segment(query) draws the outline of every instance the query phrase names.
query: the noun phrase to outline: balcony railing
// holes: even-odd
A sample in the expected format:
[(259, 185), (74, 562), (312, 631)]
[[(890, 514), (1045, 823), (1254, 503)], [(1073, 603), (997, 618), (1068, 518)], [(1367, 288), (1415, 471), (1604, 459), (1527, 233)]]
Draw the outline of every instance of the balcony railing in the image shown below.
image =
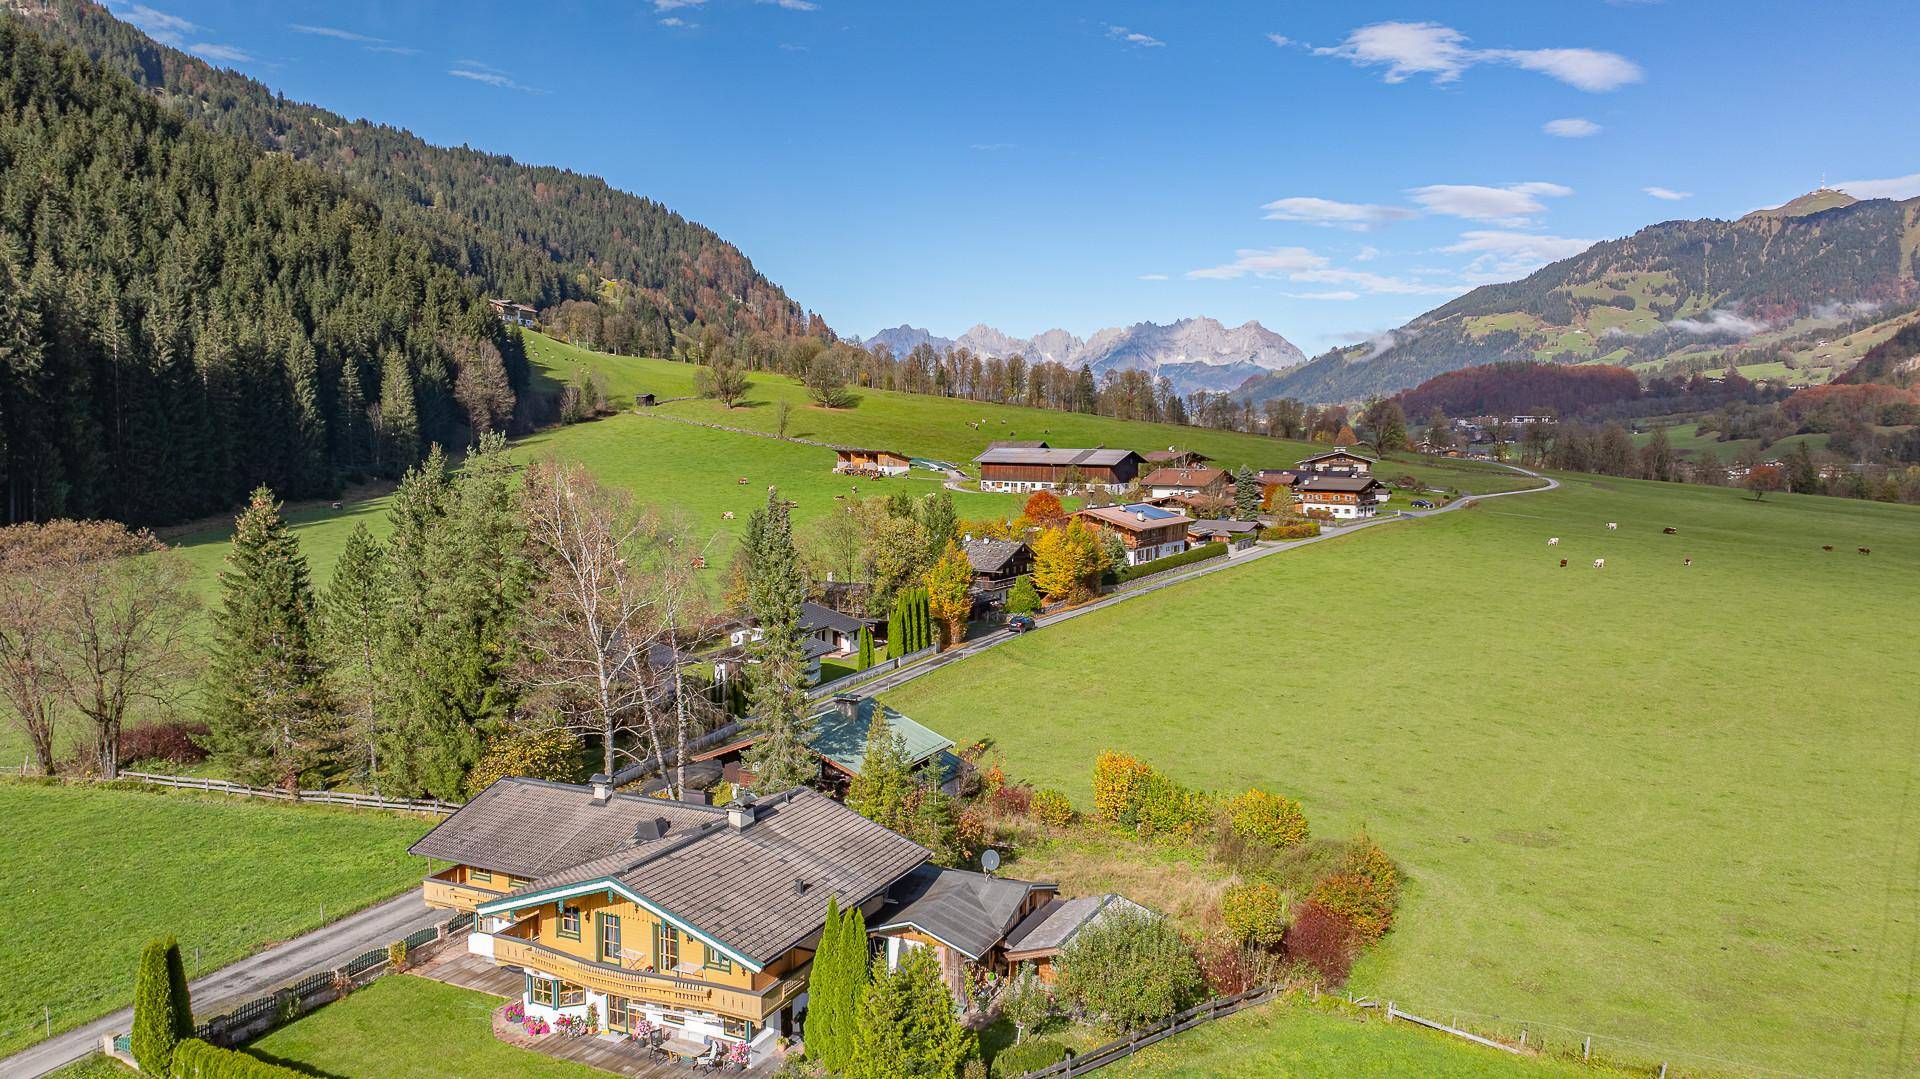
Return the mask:
[(532, 941), (510, 931), (517, 926), (493, 935), (493, 959), (499, 964), (533, 968), (602, 992), (675, 1008), (712, 1012), (762, 1022), (790, 1002), (806, 985), (810, 963), (760, 992), (629, 969), (618, 965), (583, 959)]
[(490, 890), (459, 882), (450, 877), (456, 870), (448, 870), (425, 878), (423, 885), (423, 897), (427, 906), (434, 908), (451, 909), (473, 914), (478, 905), (498, 898), (503, 892)]

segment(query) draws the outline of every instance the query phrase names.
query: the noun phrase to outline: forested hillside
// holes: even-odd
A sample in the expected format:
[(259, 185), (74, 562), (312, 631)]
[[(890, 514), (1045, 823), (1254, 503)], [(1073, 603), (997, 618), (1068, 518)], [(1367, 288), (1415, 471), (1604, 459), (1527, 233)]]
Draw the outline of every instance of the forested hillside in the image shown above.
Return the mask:
[(1839, 195), (1844, 204), (1827, 204), (1806, 195), (1780, 210), (1754, 213), (1735, 221), (1704, 220), (1663, 222), (1550, 265), (1518, 281), (1482, 286), (1367, 344), (1334, 350), (1300, 367), (1249, 381), (1238, 393), (1256, 402), (1272, 397), (1295, 397), (1309, 401), (1356, 400), (1409, 387), (1447, 370), (1501, 361), (1605, 362), (1641, 366), (1643, 373), (1679, 376), (1727, 366), (1735, 351), (1757, 353), (1797, 335), (1817, 339), (1833, 336), (1912, 310), (1920, 297), (1914, 254), (1920, 247), (1920, 200), (1853, 202), (1837, 192), (1813, 193)]
[(6, 521), (98, 516), (151, 525), (229, 509), (255, 484), (266, 483), (284, 498), (322, 494), (361, 474), (397, 475), (433, 441), (463, 447), (471, 432), (507, 426), (528, 373), (522, 347), (421, 234), (311, 166), (199, 128), (71, 47), (47, 43), (11, 15), (0, 15), (0, 412)]
[(88, 0), (6, 0), (39, 32), (76, 45), (199, 124), (305, 161), (348, 180), (392, 217), (422, 226), (435, 237), (443, 256), (489, 294), (545, 307), (617, 294), (634, 338), (651, 351), (694, 322), (718, 326), (730, 336), (758, 331), (776, 334), (807, 332), (808, 316), (733, 245), (654, 201), (614, 189), (601, 179), (558, 168), (521, 164), (508, 157), (470, 149), (431, 146), (407, 130), (353, 119), (283, 98), (259, 82), (155, 42)]

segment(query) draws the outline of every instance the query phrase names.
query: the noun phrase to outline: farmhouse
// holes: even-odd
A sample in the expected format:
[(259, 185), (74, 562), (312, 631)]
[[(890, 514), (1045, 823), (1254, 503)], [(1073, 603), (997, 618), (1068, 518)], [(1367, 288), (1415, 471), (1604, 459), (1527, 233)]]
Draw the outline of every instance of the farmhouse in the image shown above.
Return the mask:
[(1329, 452), (1318, 454), (1298, 462), (1296, 470), (1301, 473), (1324, 473), (1365, 475), (1371, 474), (1375, 461), (1347, 449), (1336, 449)]
[(1141, 485), (1153, 498), (1168, 498), (1177, 495), (1195, 495), (1204, 494), (1220, 497), (1230, 494), (1233, 484), (1232, 475), (1223, 469), (1208, 467), (1166, 467), (1153, 470), (1140, 480)]
[(1211, 457), (1196, 451), (1176, 449), (1170, 446), (1167, 450), (1149, 451), (1143, 455), (1143, 460), (1156, 468), (1190, 468), (1202, 466), (1212, 461)]
[(1230, 554), (1253, 547), (1258, 540), (1259, 528), (1256, 522), (1224, 519), (1193, 520), (1188, 527), (1188, 541), (1193, 547), (1216, 542), (1225, 544)]
[(1316, 474), (1303, 477), (1294, 488), (1294, 495), (1303, 513), (1310, 517), (1345, 519), (1373, 517), (1379, 504), (1388, 500), (1389, 493), (1385, 485), (1367, 474)]
[(980, 490), (996, 492), (1024, 492), (1076, 486), (1117, 491), (1124, 489), (1137, 477), (1142, 458), (1132, 450), (1035, 447), (1006, 447), (988, 449), (972, 460), (979, 466)]
[(860, 448), (836, 448), (836, 462), (833, 471), (839, 474), (849, 474), (869, 476), (897, 476), (907, 474), (911, 467), (911, 459), (905, 455), (889, 450)]
[(537, 310), (529, 305), (500, 299), (488, 299), (488, 304), (496, 316), (506, 323), (523, 327), (533, 327), (536, 323)]
[(1079, 509), (1073, 516), (1102, 531), (1117, 535), (1125, 546), (1127, 565), (1135, 565), (1183, 552), (1186, 548), (1187, 531), (1193, 520), (1184, 515), (1144, 503)]
[(1031, 572), (1033, 564), (1032, 552), (1024, 542), (1016, 540), (1004, 540), (967, 536), (962, 546), (974, 572), (972, 588), (977, 604), (995, 605), (1002, 602), (1020, 576)]

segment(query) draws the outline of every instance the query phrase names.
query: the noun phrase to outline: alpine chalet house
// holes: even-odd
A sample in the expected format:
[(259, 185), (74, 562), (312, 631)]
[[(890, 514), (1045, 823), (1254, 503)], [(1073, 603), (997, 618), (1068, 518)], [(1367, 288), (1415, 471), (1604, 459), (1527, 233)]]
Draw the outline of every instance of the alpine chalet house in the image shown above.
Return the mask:
[(1025, 542), (1018, 540), (1005, 540), (968, 535), (962, 545), (974, 574), (972, 588), (976, 608), (1002, 605), (1019, 576), (1032, 572), (1033, 564), (1032, 552)]
[(476, 913), (468, 951), (524, 974), (522, 1002), (528, 1014), (551, 1021), (561, 1015), (582, 1017), (591, 1006), (605, 1032), (619, 1036), (643, 1019), (686, 1042), (748, 1043), (762, 1060), (780, 1036), (796, 1034), (810, 967), (830, 897), (873, 918), (890, 904), (889, 890), (927, 863), (928, 850), (805, 787), (721, 808), (615, 793), (604, 776), (585, 786), (510, 777), (496, 782), (411, 847), (409, 853), (456, 863), (424, 882), (426, 905)]
[(1143, 455), (1144, 462), (1156, 468), (1172, 467), (1177, 468), (1199, 467), (1213, 461), (1211, 457), (1197, 451), (1185, 450), (1170, 447), (1162, 451), (1149, 451)]
[(1194, 521), (1183, 515), (1146, 503), (1087, 508), (1075, 512), (1073, 516), (1101, 531), (1117, 535), (1125, 547), (1127, 565), (1136, 565), (1186, 551), (1188, 530)]
[(1370, 474), (1331, 474), (1309, 473), (1301, 476), (1293, 488), (1293, 494), (1303, 514), (1309, 517), (1340, 519), (1368, 518), (1375, 515), (1378, 505), (1389, 499), (1389, 490)]
[(1141, 479), (1141, 485), (1154, 499), (1203, 495), (1218, 497), (1231, 496), (1233, 488), (1233, 476), (1225, 470), (1211, 467), (1164, 467), (1153, 470)]
[(1297, 463), (1296, 472), (1303, 474), (1315, 473), (1324, 474), (1371, 475), (1375, 461), (1346, 449), (1336, 449), (1332, 451), (1315, 455)]
[(1143, 458), (1133, 450), (998, 446), (989, 448), (972, 460), (979, 466), (979, 484), (982, 491), (1019, 493), (1077, 486), (1114, 492), (1124, 490), (1137, 477)]
[(904, 475), (910, 471), (911, 461), (906, 455), (890, 450), (862, 448), (837, 448), (834, 473), (882, 477), (890, 477)]
[(537, 311), (529, 305), (502, 299), (488, 299), (488, 303), (494, 314), (506, 323), (523, 327), (533, 327), (537, 320)]
[[(885, 717), (892, 734), (901, 740), (908, 769), (914, 776), (950, 793), (957, 793), (963, 763), (953, 752), (953, 741), (869, 697), (839, 694), (810, 714), (807, 745), (821, 760), (820, 788), (841, 795), (862, 770), (869, 731), (877, 712)], [(762, 735), (751, 727), (726, 743), (710, 747), (691, 759), (695, 762), (718, 762), (722, 778), (739, 786), (751, 786), (754, 778), (743, 763), (747, 750), (761, 740)]]

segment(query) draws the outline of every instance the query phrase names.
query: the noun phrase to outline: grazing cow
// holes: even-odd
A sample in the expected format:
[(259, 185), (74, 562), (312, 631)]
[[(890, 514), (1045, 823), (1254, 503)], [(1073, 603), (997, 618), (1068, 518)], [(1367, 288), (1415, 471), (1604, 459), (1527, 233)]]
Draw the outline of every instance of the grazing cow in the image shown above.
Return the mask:
[(1550, 537), (1547, 542), (1549, 547), (1556, 546), (1560, 543), (1559, 537)]
[(1859, 554), (1866, 555), (1870, 554), (1870, 548), (1864, 546), (1857, 548)]
[(1822, 546), (1822, 550), (1826, 552), (1832, 552), (1834, 549), (1833, 545), (1828, 544)]
[(1690, 557), (1683, 559), (1683, 567), (1691, 567), (1692, 561)]
[(1605, 569), (1605, 558), (1598, 558), (1594, 560), (1593, 565), (1595, 569)]
[(1563, 558), (1559, 560), (1559, 566), (1564, 569), (1568, 564), (1568, 560)]
[(1669, 526), (1663, 529), (1663, 534), (1669, 535), (1673, 535), (1677, 534), (1677, 528)]
[(746, 477), (742, 476), (737, 479), (737, 485), (747, 485), (750, 480)]
[(1617, 531), (1618, 527), (1617, 522), (1608, 522), (1605, 528), (1609, 531)]
[(723, 520), (731, 520), (735, 519), (735, 515), (734, 511), (725, 511), (723, 514)]

